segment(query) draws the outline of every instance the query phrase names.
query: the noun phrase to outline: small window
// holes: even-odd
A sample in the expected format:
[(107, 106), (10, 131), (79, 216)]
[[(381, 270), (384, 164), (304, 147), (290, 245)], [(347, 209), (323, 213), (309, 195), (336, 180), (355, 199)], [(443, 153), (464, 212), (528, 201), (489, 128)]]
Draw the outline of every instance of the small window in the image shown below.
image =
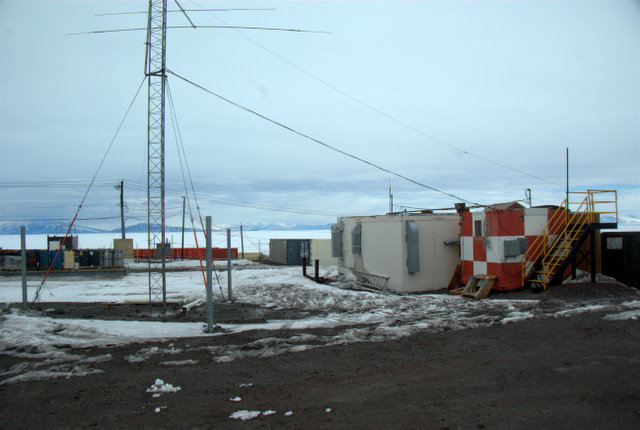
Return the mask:
[(483, 236), (482, 221), (483, 220), (476, 220), (474, 223), (474, 236)]
[(607, 237), (607, 243), (606, 241), (607, 249), (612, 250), (622, 250), (623, 248), (623, 237)]
[(507, 258), (512, 257), (516, 257), (525, 254), (528, 246), (528, 240), (525, 238), (516, 238), (518, 239), (504, 241), (504, 257)]

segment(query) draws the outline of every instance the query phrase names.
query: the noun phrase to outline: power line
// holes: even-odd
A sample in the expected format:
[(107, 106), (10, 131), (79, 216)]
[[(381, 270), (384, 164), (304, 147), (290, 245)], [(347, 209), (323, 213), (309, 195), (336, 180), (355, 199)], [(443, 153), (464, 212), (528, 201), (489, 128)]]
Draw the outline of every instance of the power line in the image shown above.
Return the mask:
[[(73, 226), (86, 199), (88, 194), (92, 187), (114, 143), (135, 101), (146, 79), (146, 75), (142, 80), (122, 119), (117, 128), (95, 172), (77, 209), (73, 218), (69, 224), (69, 226), (65, 235), (65, 240)], [(51, 264), (36, 291), (34, 296), (33, 303), (36, 303), (39, 299), (53, 265)], [(60, 248), (56, 255), (56, 259), (60, 250)]]
[(0, 187), (7, 188), (24, 188), (63, 187), (71, 187), (86, 186), (90, 184), (94, 186), (113, 186), (115, 179), (113, 180), (104, 180), (96, 181), (98, 180), (90, 181), (85, 180), (43, 181), (0, 181)]
[[(366, 108), (388, 119), (404, 128), (412, 131), (440, 144), (463, 153), (464, 154), (512, 171), (556, 186), (562, 186), (562, 185), (539, 176), (531, 174), (521, 170), (466, 150), (438, 138), (433, 135), (408, 124), (389, 114), (342, 90), (323, 79), (316, 76), (307, 70), (299, 66), (286, 58), (267, 48), (243, 33), (239, 29), (235, 29), (236, 33), (254, 45), (313, 79), (341, 95)], [(229, 25), (226, 22), (212, 13), (208, 13), (219, 22), (225, 25)], [(195, 5), (199, 6), (197, 2), (193, 2)]]
[(439, 189), (422, 183), (399, 173), (395, 172), (376, 164), (357, 156), (337, 148), (322, 141), (305, 134), (257, 112), (218, 94), (177, 74), (171, 70), (167, 70), (167, 72), (188, 83), (195, 87), (200, 89), (236, 107), (252, 114), (282, 128), (336, 152), (361, 162), (377, 169), (405, 180), (419, 186), (448, 196), (460, 201), (479, 206), (483, 206), (479, 204)]
[[(31, 219), (23, 218), (17, 219), (0, 219), (0, 221), (5, 222), (19, 222), (26, 221), (30, 222), (39, 221), (67, 221), (67, 222), (71, 220), (71, 218), (29, 218)], [(79, 218), (75, 218), (76, 221), (97, 220), (103, 220), (121, 218), (118, 214), (117, 216), (95, 217)]]
[[(232, 206), (238, 206), (275, 211), (295, 213), (316, 215), (337, 216), (349, 216), (354, 214), (333, 212), (307, 208), (300, 208), (276, 205), (262, 202), (251, 202), (243, 200), (234, 199), (211, 196), (206, 196), (206, 194), (200, 191), (200, 200), (212, 203), (217, 203)], [(166, 193), (175, 196), (180, 196), (184, 195), (184, 191), (166, 189)], [(128, 187), (134, 189), (142, 189), (144, 185), (130, 181), (128, 183)]]

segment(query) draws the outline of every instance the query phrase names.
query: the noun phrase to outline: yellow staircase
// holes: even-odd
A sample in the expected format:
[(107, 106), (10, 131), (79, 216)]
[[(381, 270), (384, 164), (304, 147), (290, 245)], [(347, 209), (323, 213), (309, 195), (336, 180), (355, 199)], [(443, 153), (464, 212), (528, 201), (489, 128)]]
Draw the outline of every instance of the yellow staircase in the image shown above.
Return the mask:
[(571, 192), (568, 197), (550, 219), (542, 231), (528, 247), (527, 251), (521, 260), (522, 272), (522, 287), (529, 283), (531, 287), (546, 289), (550, 284), (562, 281), (563, 275), (571, 263), (575, 264), (576, 255), (587, 239), (591, 238), (591, 250), (592, 278), (595, 277), (595, 232), (602, 228), (617, 228), (617, 192), (613, 190), (589, 190), (585, 192)]

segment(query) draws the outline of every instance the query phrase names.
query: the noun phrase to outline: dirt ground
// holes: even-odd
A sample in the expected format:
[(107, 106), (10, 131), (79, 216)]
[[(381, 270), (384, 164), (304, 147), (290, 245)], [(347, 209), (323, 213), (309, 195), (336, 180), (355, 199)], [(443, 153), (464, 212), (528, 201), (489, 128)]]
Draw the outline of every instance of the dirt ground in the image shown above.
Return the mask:
[[(222, 343), (244, 344), (276, 335), (282, 337), (318, 332), (337, 333), (340, 329), (291, 330), (287, 332), (251, 331), (216, 337), (190, 338), (106, 348), (92, 348), (91, 355), (111, 354), (112, 359), (95, 365), (105, 373), (61, 379), (17, 383), (0, 386), (0, 429), (76, 428), (271, 428), (344, 429), (348, 428), (427, 429), (640, 429), (640, 320), (607, 320), (597, 311), (560, 318), (542, 318), (467, 330), (420, 333), (391, 341), (358, 343), (323, 347), (271, 357), (239, 359), (221, 363), (213, 361), (209, 347)], [(639, 299), (638, 290), (617, 285), (571, 284), (536, 295), (527, 291), (511, 294), (507, 298), (539, 298), (541, 307), (558, 300), (579, 300), (596, 303), (604, 297), (620, 302)], [(276, 311), (238, 303), (218, 307), (217, 322), (245, 320), (258, 322), (274, 318), (296, 318), (295, 310)], [(97, 304), (41, 304), (42, 312), (50, 316), (96, 318), (115, 312)], [(119, 306), (117, 319), (164, 318), (171, 321), (188, 320), (203, 321), (203, 308), (181, 315), (179, 308), (164, 317), (148, 317), (148, 310), (134, 306)], [(158, 378), (182, 388), (155, 398), (145, 390)], [(276, 412), (246, 421), (229, 419), (230, 415), (239, 410)], [(146, 347), (160, 350), (145, 361), (133, 362), (127, 359)], [(0, 354), (0, 371), (21, 361), (15, 357)], [(178, 367), (165, 365), (168, 360), (194, 360)], [(490, 300), (499, 300), (505, 296), (497, 294)]]

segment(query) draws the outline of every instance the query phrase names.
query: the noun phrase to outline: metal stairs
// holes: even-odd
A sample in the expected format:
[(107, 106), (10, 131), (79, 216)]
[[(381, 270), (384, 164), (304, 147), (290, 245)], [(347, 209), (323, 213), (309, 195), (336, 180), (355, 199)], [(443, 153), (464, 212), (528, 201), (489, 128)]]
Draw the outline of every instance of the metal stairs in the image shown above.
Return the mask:
[[(533, 288), (545, 289), (550, 285), (560, 283), (564, 278), (570, 264), (575, 275), (576, 260), (587, 240), (590, 240), (590, 256), (582, 255), (584, 261), (587, 257), (591, 266), (592, 282), (595, 282), (596, 238), (597, 232), (602, 228), (617, 228), (617, 194), (615, 190), (591, 190), (584, 192), (573, 192), (554, 213), (543, 230), (529, 246), (521, 261), (522, 269), (522, 286), (529, 285)], [(576, 196), (583, 199), (570, 200)], [(602, 222), (601, 218), (609, 222)]]

